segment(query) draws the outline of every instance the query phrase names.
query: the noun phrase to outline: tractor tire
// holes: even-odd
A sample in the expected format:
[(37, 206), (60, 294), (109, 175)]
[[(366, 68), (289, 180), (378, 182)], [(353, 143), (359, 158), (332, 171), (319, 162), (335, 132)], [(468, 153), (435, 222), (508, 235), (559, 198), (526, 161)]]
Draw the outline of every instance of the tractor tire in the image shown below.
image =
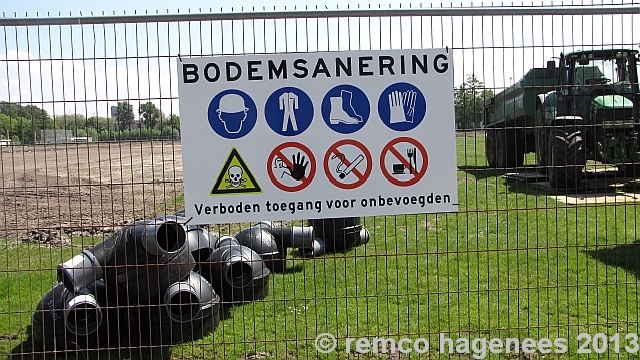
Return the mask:
[(496, 131), (496, 167), (504, 169), (522, 167), (524, 162), (524, 139), (520, 131), (513, 129), (505, 129)]
[(626, 164), (624, 168), (623, 173), (625, 177), (634, 178), (639, 178), (640, 176), (640, 164)]
[(493, 129), (486, 129), (485, 148), (485, 153), (488, 165), (491, 169), (496, 167), (496, 131)]
[(536, 110), (535, 131), (535, 144), (536, 164), (540, 173), (547, 174), (548, 159), (547, 152), (548, 148), (547, 143), (548, 135), (544, 126), (544, 121), (542, 108), (539, 105)]
[(582, 132), (574, 127), (569, 126), (565, 128), (555, 128), (550, 131), (548, 143), (549, 143), (548, 151), (549, 157), (548, 176), (552, 187), (565, 189), (572, 188), (577, 188), (580, 184), (582, 177), (582, 170), (586, 162), (586, 155), (583, 143)]

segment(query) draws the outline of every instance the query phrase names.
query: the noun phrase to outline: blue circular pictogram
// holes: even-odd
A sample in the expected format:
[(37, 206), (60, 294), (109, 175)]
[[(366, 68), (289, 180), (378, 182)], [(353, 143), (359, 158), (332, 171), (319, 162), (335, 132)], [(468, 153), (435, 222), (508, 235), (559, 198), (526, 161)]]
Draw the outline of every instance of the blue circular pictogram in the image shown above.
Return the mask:
[(234, 89), (230, 89), (218, 93), (211, 101), (208, 108), (208, 117), (209, 123), (213, 130), (219, 135), (228, 139), (235, 139), (240, 138), (246, 135), (252, 130), (256, 123), (257, 115), (257, 109), (255, 103), (250, 96), (242, 91)]
[(351, 85), (343, 84), (335, 87), (328, 92), (324, 97), (321, 107), (322, 116), (326, 124), (333, 130), (339, 133), (346, 134), (354, 133), (362, 128), (366, 123), (370, 115), (370, 103), (363, 91), (356, 87)]
[(378, 111), (380, 118), (386, 126), (396, 131), (408, 131), (413, 129), (419, 125), (426, 115), (427, 105), (424, 96), (420, 90), (412, 84), (401, 82), (390, 85), (384, 90), (381, 95), (378, 102)]
[(284, 136), (294, 136), (302, 133), (309, 127), (313, 119), (314, 113), (313, 103), (307, 94), (300, 89), (293, 87), (284, 87), (273, 92), (269, 97), (265, 105), (265, 118), (270, 128), (275, 132)]

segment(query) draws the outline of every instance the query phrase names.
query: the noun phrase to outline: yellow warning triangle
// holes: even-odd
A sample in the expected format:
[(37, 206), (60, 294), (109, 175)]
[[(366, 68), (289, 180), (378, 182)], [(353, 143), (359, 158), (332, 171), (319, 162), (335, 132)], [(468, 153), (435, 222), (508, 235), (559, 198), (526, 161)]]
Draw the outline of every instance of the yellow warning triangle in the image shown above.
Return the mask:
[(243, 160), (235, 147), (231, 151), (226, 161), (219, 174), (210, 194), (211, 196), (231, 194), (248, 193), (262, 193), (261, 189), (251, 172)]

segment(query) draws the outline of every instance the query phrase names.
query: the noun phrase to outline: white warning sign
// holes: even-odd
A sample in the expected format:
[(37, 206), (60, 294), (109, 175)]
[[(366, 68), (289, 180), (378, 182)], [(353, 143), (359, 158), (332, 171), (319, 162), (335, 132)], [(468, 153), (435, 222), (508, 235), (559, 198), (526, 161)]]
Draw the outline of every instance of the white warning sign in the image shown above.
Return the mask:
[(199, 224), (254, 221), (398, 214), (410, 214), (458, 211), (454, 121), (452, 55), (445, 49), (423, 49), (419, 50), (365, 51), (203, 57), (178, 60), (178, 68), (186, 214)]

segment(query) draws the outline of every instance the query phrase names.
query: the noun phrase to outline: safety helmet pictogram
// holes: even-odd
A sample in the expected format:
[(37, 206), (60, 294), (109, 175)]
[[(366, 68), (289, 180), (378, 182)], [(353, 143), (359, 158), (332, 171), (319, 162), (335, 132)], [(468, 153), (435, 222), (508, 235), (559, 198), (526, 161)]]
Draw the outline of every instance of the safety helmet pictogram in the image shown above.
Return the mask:
[(229, 113), (245, 112), (249, 110), (245, 105), (244, 99), (238, 94), (229, 93), (222, 96), (219, 102), (219, 106), (217, 112), (220, 113), (222, 112)]

